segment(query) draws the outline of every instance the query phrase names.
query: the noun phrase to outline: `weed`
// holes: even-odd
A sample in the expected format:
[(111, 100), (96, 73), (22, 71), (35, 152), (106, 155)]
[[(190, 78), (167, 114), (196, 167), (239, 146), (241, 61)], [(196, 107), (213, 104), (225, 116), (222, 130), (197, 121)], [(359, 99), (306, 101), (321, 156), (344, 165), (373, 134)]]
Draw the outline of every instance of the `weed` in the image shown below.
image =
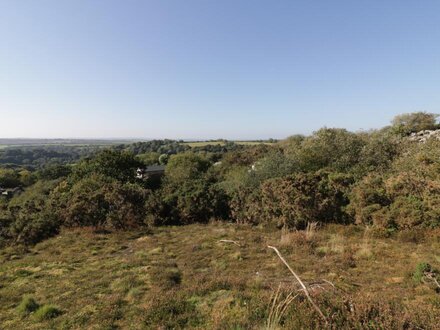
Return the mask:
[(34, 312), (39, 308), (39, 304), (37, 303), (33, 297), (27, 295), (23, 297), (21, 302), (20, 303), (17, 308), (18, 313), (22, 316), (25, 316), (30, 314)]
[(61, 315), (61, 310), (57, 307), (53, 305), (47, 304), (49, 305), (44, 305), (37, 309), (34, 314), (35, 318), (40, 321), (49, 320)]

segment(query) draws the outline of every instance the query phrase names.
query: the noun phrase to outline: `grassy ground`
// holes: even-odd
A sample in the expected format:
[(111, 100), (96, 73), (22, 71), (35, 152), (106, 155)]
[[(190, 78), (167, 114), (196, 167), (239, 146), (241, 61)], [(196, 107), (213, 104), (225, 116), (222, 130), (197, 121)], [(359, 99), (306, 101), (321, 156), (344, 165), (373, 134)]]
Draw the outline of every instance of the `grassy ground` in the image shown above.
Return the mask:
[[(28, 249), (6, 248), (0, 251), (0, 329), (258, 329), (283, 327), (287, 329), (331, 328), (336, 329), (399, 329), (433, 329), (440, 324), (440, 299), (434, 288), (422, 283), (415, 283), (411, 276), (419, 262), (428, 262), (439, 269), (440, 263), (440, 242), (438, 237), (404, 236), (399, 239), (373, 239), (364, 229), (353, 227), (331, 226), (307, 236), (303, 233), (282, 233), (278, 230), (225, 224), (159, 228), (151, 232), (93, 233), (89, 230), (70, 230)], [(281, 282), (277, 301), (274, 306), (282, 306), (282, 299), (296, 287), (292, 277), (273, 251), (267, 248), (267, 244), (276, 245), (296, 272), (308, 283), (323, 279), (331, 281), (337, 288), (328, 287), (311, 292), (313, 299), (328, 318), (327, 326), (302, 296), (294, 300), (279, 319), (272, 316), (272, 324), (266, 325), (271, 308), (271, 299)], [(221, 242), (222, 239), (233, 240), (239, 244)]]

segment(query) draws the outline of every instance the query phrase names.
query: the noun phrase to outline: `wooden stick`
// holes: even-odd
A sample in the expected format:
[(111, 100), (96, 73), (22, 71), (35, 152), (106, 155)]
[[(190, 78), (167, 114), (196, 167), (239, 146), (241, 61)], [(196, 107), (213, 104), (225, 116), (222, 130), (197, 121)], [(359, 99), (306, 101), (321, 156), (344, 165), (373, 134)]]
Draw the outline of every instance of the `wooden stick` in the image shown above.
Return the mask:
[(277, 248), (272, 246), (268, 246), (268, 248), (273, 249), (276, 253), (280, 259), (285, 265), (293, 275), (297, 281), (298, 281), (302, 288), (307, 298), (312, 305), (318, 313), (325, 321), (326, 323), (328, 322), (326, 317), (321, 310), (315, 303), (311, 298), (308, 289), (300, 278), (293, 270), (287, 262), (283, 257)]
[(238, 242), (231, 240), (221, 240), (218, 242), (228, 243), (232, 243), (240, 247), (241, 246)]

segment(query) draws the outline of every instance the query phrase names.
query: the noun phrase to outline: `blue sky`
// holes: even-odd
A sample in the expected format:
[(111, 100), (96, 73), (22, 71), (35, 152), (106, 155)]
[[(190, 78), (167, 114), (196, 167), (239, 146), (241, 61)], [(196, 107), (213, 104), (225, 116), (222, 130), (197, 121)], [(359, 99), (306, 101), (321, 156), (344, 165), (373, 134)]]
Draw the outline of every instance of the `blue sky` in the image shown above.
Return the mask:
[(440, 1), (421, 1), (285, 0), (268, 1), (252, 0), (156, 0), (83, 1), (79, 0), (0, 0), (0, 137), (177, 138), (227, 138), (232, 139), (279, 138), (298, 133), (309, 133), (321, 127), (343, 127), (353, 130), (375, 128), (387, 125), (395, 114), (416, 111), (440, 112)]

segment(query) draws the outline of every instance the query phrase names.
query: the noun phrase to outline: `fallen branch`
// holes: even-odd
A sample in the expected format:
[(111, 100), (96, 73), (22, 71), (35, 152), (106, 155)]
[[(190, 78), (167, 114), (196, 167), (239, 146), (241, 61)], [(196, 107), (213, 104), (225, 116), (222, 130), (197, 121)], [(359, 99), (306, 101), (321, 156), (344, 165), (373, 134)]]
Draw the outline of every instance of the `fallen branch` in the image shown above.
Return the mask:
[(219, 242), (228, 243), (232, 243), (240, 247), (242, 246), (237, 242), (232, 240), (219, 240)]
[(298, 282), (301, 286), (304, 293), (309, 301), (318, 313), (324, 320), (326, 323), (328, 322), (326, 317), (321, 310), (315, 303), (310, 296), (309, 292), (306, 286), (300, 278), (293, 270), (287, 262), (283, 257), (277, 248), (272, 246), (268, 246), (268, 248), (273, 249), (276, 253), (280, 259), (285, 265), (293, 275)]

